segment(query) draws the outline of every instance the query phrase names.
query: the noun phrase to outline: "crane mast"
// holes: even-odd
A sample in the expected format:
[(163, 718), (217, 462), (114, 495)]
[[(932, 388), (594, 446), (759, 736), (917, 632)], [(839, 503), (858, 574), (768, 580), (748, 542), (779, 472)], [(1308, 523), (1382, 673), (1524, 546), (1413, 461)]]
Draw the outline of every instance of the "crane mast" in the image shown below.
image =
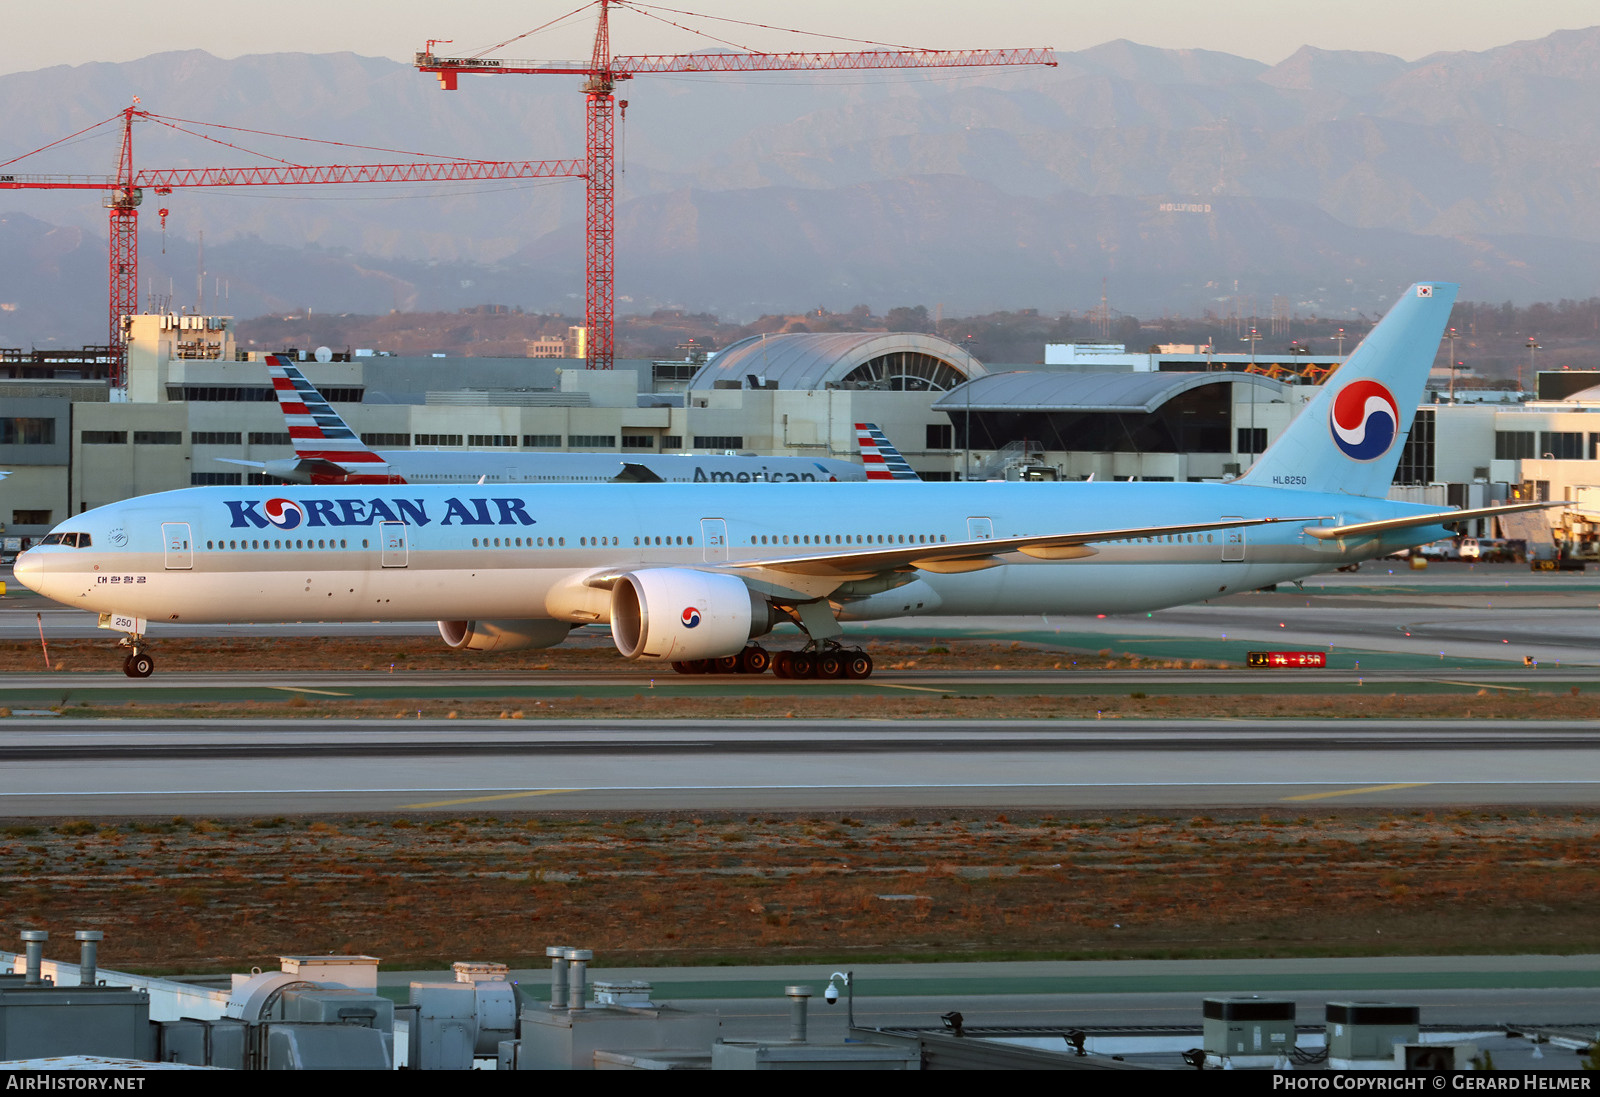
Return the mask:
[(488, 58), (482, 56), (442, 57), (434, 54), (435, 39), (414, 59), (418, 71), (435, 73), (443, 90), (456, 90), (461, 73), (492, 75), (583, 75), (586, 100), (586, 157), (588, 164), (586, 214), (586, 321), (589, 331), (586, 367), (592, 369), (613, 369), (615, 354), (615, 292), (614, 279), (615, 166), (614, 85), (637, 74), (762, 71), (824, 71), (878, 69), (909, 69), (1011, 65), (1057, 65), (1050, 48), (966, 51), (878, 50), (843, 52), (749, 52), (614, 56), (610, 52), (609, 13), (613, 5), (626, 6), (625, 0), (597, 0), (598, 26), (589, 64), (557, 64)]

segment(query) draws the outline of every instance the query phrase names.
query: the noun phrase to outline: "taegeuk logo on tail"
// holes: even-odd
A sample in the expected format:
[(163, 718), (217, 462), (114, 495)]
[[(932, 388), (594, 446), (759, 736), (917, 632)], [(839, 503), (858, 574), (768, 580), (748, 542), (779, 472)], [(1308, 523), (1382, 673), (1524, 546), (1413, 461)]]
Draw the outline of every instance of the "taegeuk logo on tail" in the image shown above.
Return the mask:
[(1342, 453), (1356, 461), (1370, 461), (1382, 456), (1390, 449), (1398, 434), (1399, 410), (1395, 399), (1386, 387), (1374, 380), (1362, 379), (1348, 384), (1334, 397), (1329, 421), (1333, 439)]

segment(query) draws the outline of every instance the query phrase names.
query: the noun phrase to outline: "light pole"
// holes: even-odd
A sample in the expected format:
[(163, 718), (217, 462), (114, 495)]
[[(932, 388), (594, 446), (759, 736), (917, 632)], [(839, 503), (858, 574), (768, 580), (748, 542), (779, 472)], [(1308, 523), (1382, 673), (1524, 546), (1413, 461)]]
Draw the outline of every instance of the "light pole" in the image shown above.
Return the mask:
[[(1255, 389), (1253, 381), (1250, 388), (1251, 403), (1250, 408), (1250, 422), (1248, 446), (1252, 466), (1256, 455), (1255, 438)], [(1260, 338), (1258, 328), (1251, 326), (1248, 337), (1243, 337), (1240, 341), (1248, 341), (1250, 345), (1250, 366), (1247, 373), (1255, 374), (1256, 352), (1256, 346)]]
[(1342, 362), (1343, 356), (1342, 344), (1345, 338), (1345, 328), (1339, 327), (1335, 336), (1337, 343), (1337, 354)]
[(1455, 385), (1457, 364), (1455, 347), (1458, 334), (1456, 327), (1450, 327), (1447, 332), (1450, 349), (1450, 377), (1449, 400), (1450, 405), (1455, 405)]

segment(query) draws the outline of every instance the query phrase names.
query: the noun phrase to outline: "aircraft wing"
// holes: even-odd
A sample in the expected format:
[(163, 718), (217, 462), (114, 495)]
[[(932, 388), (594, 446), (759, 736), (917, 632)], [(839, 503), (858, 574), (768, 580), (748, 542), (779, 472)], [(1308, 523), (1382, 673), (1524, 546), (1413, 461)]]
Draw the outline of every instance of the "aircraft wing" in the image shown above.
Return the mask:
[(1471, 509), (1447, 511), (1337, 526), (1321, 527), (1307, 527), (1304, 533), (1321, 540), (1335, 540), (1352, 537), (1367, 536), (1395, 530), (1432, 525), (1447, 525), (1457, 522), (1525, 511), (1567, 505), (1561, 502), (1527, 502)]
[(644, 465), (634, 462), (624, 462), (620, 473), (613, 478), (613, 482), (622, 483), (660, 483), (664, 482), (661, 477)]
[(951, 542), (846, 549), (807, 555), (733, 561), (726, 566), (735, 569), (759, 569), (773, 572), (844, 579), (912, 569), (948, 573), (980, 570), (1000, 564), (999, 555), (1016, 551), (1041, 560), (1070, 560), (1096, 555), (1092, 543), (1183, 534), (1285, 522), (1323, 521), (1327, 516), (1223, 519), (1211, 522), (1140, 527), (1056, 534), (985, 538)]
[(336, 478), (347, 476), (358, 472), (363, 475), (390, 468), (388, 463), (380, 460), (364, 462), (354, 466), (344, 464), (322, 457), (300, 457), (294, 468), (295, 472), (303, 475)]

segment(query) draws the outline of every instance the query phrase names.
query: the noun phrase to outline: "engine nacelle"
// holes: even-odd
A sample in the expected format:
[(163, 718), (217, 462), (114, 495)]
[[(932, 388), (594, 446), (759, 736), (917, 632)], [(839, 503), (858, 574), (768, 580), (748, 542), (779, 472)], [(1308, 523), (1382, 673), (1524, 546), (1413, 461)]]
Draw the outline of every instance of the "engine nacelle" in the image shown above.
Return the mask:
[(438, 621), (440, 636), (450, 648), (464, 648), (477, 651), (504, 651), (555, 646), (563, 642), (573, 626), (567, 622), (547, 619), (514, 619), (490, 621)]
[(741, 651), (749, 639), (770, 631), (772, 620), (770, 606), (733, 575), (678, 568), (660, 568), (629, 573), (620, 577), (613, 586), (610, 618), (614, 644), (625, 657), (669, 661), (683, 661), (732, 655)]

